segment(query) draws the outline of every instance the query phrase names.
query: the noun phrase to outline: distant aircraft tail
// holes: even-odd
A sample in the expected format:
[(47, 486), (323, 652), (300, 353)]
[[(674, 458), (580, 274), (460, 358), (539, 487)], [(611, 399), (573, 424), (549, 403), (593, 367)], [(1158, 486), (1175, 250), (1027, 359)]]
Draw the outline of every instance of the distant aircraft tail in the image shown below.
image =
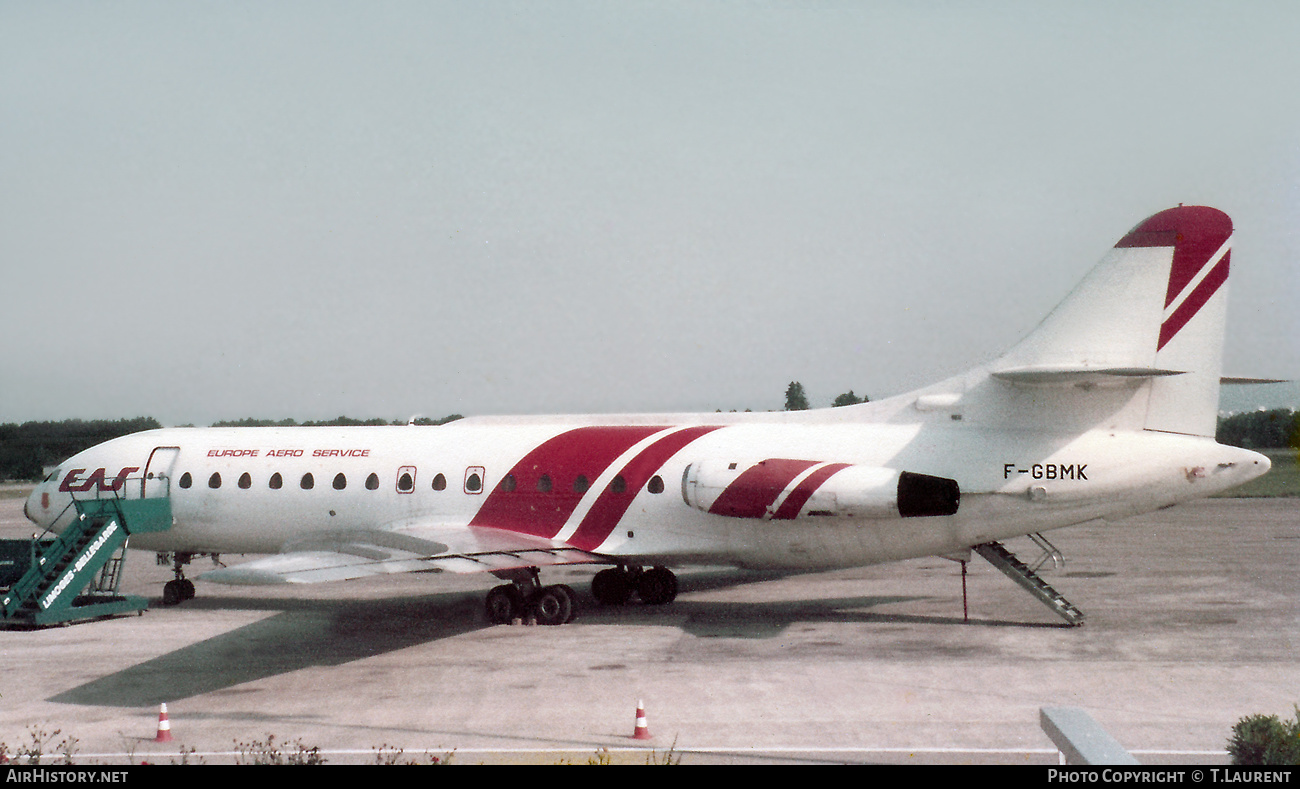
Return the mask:
[[(1125, 235), (1064, 301), (1028, 336), (988, 368), (991, 376), (1016, 391), (1009, 401), (1001, 397), (1001, 408), (1019, 411), (1030, 422), (1052, 424), (1053, 403), (1077, 413), (1079, 404), (1092, 399), (1094, 423), (1109, 422), (1115, 427), (1136, 428), (1212, 437), (1216, 428), (1226, 308), (1232, 222), (1226, 214), (1209, 207), (1179, 206), (1150, 216)], [(1025, 422), (1004, 413), (1005, 422)]]

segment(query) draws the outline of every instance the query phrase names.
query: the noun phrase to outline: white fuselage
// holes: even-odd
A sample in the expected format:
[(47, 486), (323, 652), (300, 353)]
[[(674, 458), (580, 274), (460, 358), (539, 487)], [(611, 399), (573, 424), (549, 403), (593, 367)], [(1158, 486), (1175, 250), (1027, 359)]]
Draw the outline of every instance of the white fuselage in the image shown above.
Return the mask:
[[(973, 545), (1101, 518), (1122, 518), (1225, 490), (1265, 472), (1269, 461), (1256, 453), (1216, 444), (1212, 439), (1145, 431), (1095, 430), (1081, 433), (1019, 432), (937, 420), (862, 422), (844, 420), (798, 421), (785, 415), (704, 415), (614, 418), (468, 419), (441, 426), (317, 428), (178, 428), (144, 432), (109, 441), (70, 458), (31, 494), (26, 512), (38, 524), (58, 530), (72, 520), (71, 497), (171, 495), (174, 526), (168, 531), (133, 536), (131, 548), (192, 553), (271, 553), (315, 533), (334, 533), (420, 522), (456, 529), (499, 529), (562, 543), (624, 563), (703, 563), (770, 568), (834, 568), (961, 551)], [(808, 477), (794, 477), (773, 500), (755, 502), (765, 516), (734, 517), (702, 511), (685, 500), (683, 477), (689, 465), (706, 461), (751, 464), (770, 459), (796, 459), (913, 472), (956, 480), (961, 504), (953, 516), (911, 518), (818, 514), (818, 498), (780, 520), (769, 517)]]

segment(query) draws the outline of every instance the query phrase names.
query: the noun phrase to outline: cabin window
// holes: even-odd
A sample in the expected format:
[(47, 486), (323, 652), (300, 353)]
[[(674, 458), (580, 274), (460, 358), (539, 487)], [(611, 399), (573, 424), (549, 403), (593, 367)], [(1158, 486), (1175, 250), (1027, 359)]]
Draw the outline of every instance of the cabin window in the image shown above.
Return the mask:
[(513, 492), (517, 486), (516, 480), (513, 474), (507, 474), (502, 480), (500, 487), (504, 492)]
[(248, 472), (244, 472), (240, 477), (237, 484), (240, 489), (249, 489), (251, 486), (251, 476)]
[(190, 488), (192, 484), (192, 478), (190, 472), (184, 472), (180, 478), (178, 483), (181, 488), (186, 489)]
[(615, 493), (622, 493), (626, 491), (626, 482), (621, 475), (616, 475), (612, 481), (610, 487), (611, 491)]
[(215, 472), (209, 477), (208, 484), (209, 488), (214, 489), (220, 488), (221, 484), (221, 478), (219, 472)]
[(584, 492), (588, 490), (590, 486), (588, 479), (585, 475), (578, 475), (573, 484), (573, 490), (576, 492)]
[(366, 489), (371, 490), (377, 490), (379, 486), (379, 479), (377, 473), (371, 473), (367, 478), (365, 485)]
[(314, 476), (309, 472), (303, 475), (300, 482), (300, 487), (304, 490), (311, 490), (314, 486)]
[(647, 487), (648, 491), (653, 494), (661, 494), (664, 490), (664, 484), (662, 478), (656, 474), (650, 480)]
[(335, 477), (332, 482), (334, 490), (345, 490), (347, 483), (344, 473), (340, 472)]
[(416, 469), (410, 466), (399, 467), (397, 486), (398, 493), (411, 493), (414, 489), (414, 484)]
[(432, 489), (436, 491), (442, 491), (446, 489), (447, 485), (445, 475), (439, 472), (434, 478), (432, 482)]
[(269, 488), (279, 490), (283, 484), (281, 473), (277, 472), (272, 474), (269, 481)]
[(481, 492), (483, 487), (483, 479), (484, 469), (481, 467), (469, 467), (467, 470), (464, 485), (464, 491), (469, 494), (477, 494)]

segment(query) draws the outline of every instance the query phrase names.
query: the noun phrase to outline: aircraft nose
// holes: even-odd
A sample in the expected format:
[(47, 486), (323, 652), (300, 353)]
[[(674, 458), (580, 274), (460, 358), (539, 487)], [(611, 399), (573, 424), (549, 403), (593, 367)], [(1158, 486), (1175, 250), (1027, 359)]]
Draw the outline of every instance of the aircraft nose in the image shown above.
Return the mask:
[(42, 491), (43, 485), (37, 485), (29, 495), (24, 504), (23, 511), (24, 516), (29, 520), (40, 525), (37, 516), (37, 511), (32, 507), (40, 498)]
[(24, 504), (23, 512), (26, 518), (35, 524), (47, 529), (56, 514), (53, 510), (49, 483), (41, 483), (34, 488)]

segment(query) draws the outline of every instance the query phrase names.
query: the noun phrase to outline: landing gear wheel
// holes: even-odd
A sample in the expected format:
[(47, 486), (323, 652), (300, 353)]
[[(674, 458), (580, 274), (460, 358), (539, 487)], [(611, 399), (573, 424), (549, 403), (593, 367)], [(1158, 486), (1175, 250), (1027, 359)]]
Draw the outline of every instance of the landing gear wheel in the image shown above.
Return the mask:
[(632, 595), (634, 588), (628, 572), (621, 568), (609, 568), (596, 573), (592, 580), (592, 593), (600, 604), (620, 606), (626, 603)]
[(542, 588), (531, 602), (532, 610), (536, 617), (537, 623), (543, 625), (560, 625), (571, 621), (573, 614), (573, 590), (565, 585), (556, 585)]
[(510, 624), (516, 617), (521, 615), (524, 607), (523, 594), (513, 584), (507, 584), (495, 587), (486, 596), (486, 610), (489, 621), (495, 624)]
[[(167, 582), (164, 586), (162, 602), (166, 606), (175, 606), (187, 599), (185, 587), (180, 579)], [(190, 597), (193, 597), (192, 588), (190, 592)]]
[(644, 604), (651, 605), (664, 605), (672, 602), (678, 594), (678, 584), (675, 574), (664, 567), (655, 567), (642, 573), (637, 580), (637, 593)]
[(196, 597), (194, 583), (184, 577), (184, 566), (192, 560), (194, 554), (186, 553), (164, 554), (158, 554), (160, 563), (164, 563), (164, 557), (172, 558), (175, 578), (164, 585), (163, 596), (163, 604), (167, 606), (173, 606)]

